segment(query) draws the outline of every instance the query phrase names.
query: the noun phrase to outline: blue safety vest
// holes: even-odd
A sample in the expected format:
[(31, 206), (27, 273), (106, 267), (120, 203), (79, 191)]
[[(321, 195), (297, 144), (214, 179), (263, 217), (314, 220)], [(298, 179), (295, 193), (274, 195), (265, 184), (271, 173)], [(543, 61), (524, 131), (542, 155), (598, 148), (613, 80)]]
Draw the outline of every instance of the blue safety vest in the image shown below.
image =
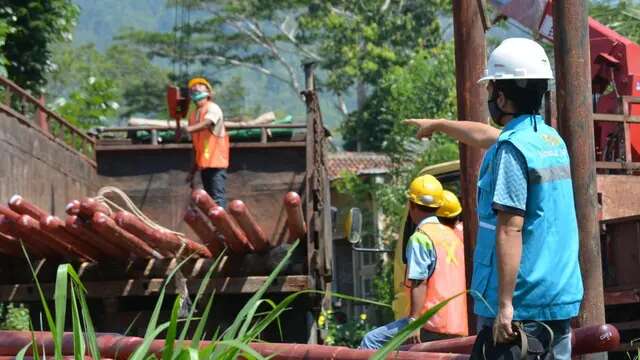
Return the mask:
[(527, 164), (528, 178), (526, 210), (524, 215), (522, 256), (513, 299), (514, 320), (553, 320), (566, 319), (577, 316), (583, 294), (583, 289), (578, 257), (579, 241), (568, 153), (564, 142), (553, 128), (545, 124), (541, 116), (524, 115), (510, 121), (500, 134), (497, 143), (487, 151), (479, 173), (477, 208), (479, 224), (474, 260), (472, 289), (481, 295), (488, 304), (476, 297), (474, 309), (476, 314), (485, 317), (495, 317), (498, 309), (498, 273), (496, 265), (496, 232), (497, 214), (492, 208), (494, 185), (495, 154), (500, 145), (510, 141), (522, 154)]

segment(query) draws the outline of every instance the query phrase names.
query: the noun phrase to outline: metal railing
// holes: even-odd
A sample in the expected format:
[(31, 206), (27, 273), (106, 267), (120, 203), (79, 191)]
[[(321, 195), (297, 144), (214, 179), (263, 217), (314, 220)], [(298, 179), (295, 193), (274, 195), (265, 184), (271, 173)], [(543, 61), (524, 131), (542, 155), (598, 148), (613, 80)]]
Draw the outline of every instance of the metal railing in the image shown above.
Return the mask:
[[(267, 144), (270, 135), (269, 131), (277, 129), (306, 129), (307, 125), (305, 124), (270, 124), (248, 125), (237, 125), (232, 122), (225, 122), (225, 127), (227, 131), (234, 130), (260, 130), (260, 143)], [(126, 133), (132, 131), (146, 131), (150, 133), (151, 141), (152, 145), (159, 145), (159, 137), (158, 132), (163, 131), (170, 131), (175, 130), (175, 127), (157, 126), (132, 126), (130, 127), (116, 127), (99, 129), (99, 134), (114, 133)]]
[(610, 170), (627, 171), (640, 170), (640, 162), (633, 161), (632, 156), (632, 143), (630, 125), (635, 124), (640, 125), (640, 116), (635, 116), (630, 114), (630, 104), (640, 104), (640, 97), (624, 96), (621, 99), (623, 114), (610, 114), (594, 113), (593, 118), (594, 122), (616, 123), (621, 125), (610, 135), (607, 145), (603, 150), (602, 157), (604, 161), (597, 161), (596, 164), (597, 169), (604, 170)]
[(95, 167), (95, 140), (87, 135), (60, 116), (46, 107), (43, 100), (39, 100), (11, 81), (5, 78), (0, 76), (0, 92), (3, 96), (2, 103), (0, 103), (0, 110), (15, 118), (24, 124), (37, 130), (56, 143), (77, 154), (90, 163)]

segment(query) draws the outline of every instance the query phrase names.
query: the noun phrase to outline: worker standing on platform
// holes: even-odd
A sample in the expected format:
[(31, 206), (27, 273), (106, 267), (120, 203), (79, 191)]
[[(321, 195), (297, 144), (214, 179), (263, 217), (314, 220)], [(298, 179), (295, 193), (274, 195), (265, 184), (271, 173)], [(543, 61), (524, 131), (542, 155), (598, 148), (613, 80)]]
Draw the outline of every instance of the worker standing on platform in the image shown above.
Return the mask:
[(543, 48), (533, 40), (519, 38), (505, 39), (490, 55), (486, 74), (479, 82), (487, 82), (487, 90), (490, 95), (488, 105), (493, 121), (504, 127), (493, 142), (496, 131), (486, 125), (452, 121), (406, 120), (407, 123), (420, 126), (418, 137), (430, 136), (434, 131), (442, 131), (465, 143), (489, 148), (481, 165), (478, 184), (478, 206), (479, 227), (474, 258), (472, 289), (481, 295), (487, 302), (476, 300), (474, 310), (478, 317), (478, 328), (491, 327), (495, 343), (507, 343), (516, 339), (512, 321), (521, 321), (525, 332), (537, 338), (544, 344), (549, 341), (545, 324), (554, 332), (552, 347), (555, 360), (571, 359), (570, 319), (578, 314), (583, 294), (583, 289), (578, 257), (579, 243), (569, 157), (564, 141), (553, 128), (547, 125), (538, 113), (549, 79), (553, 79), (551, 67)]
[(462, 223), (460, 220), (460, 215), (462, 212), (462, 206), (457, 196), (452, 192), (444, 189), (443, 194), (443, 205), (436, 211), (436, 215), (441, 223), (450, 227), (456, 234), (461, 241), (463, 241), (463, 230)]
[[(407, 312), (408, 316), (373, 330), (366, 334), (361, 343), (359, 348), (370, 349), (378, 349), (410, 323), (425, 313), (428, 309), (453, 296), (465, 291), (464, 252), (459, 239), (450, 228), (439, 223), (436, 212), (442, 204), (442, 185), (433, 175), (422, 175), (413, 180), (408, 191), (409, 205), (409, 215), (417, 229), (404, 246), (406, 257), (405, 285), (410, 293), (411, 305)], [(413, 342), (425, 341), (455, 336), (464, 336), (468, 334), (466, 311), (466, 297), (460, 296), (449, 303), (427, 322), (420, 331), (411, 338)]]
[(191, 112), (186, 130), (191, 134), (193, 144), (195, 163), (187, 179), (191, 184), (196, 171), (200, 171), (204, 190), (209, 194), (220, 207), (226, 207), (225, 191), (226, 171), (229, 165), (229, 152), (230, 146), (229, 137), (225, 129), (223, 113), (220, 107), (213, 101), (214, 93), (213, 88), (205, 78), (194, 78), (189, 81), (188, 85), (191, 100), (195, 103), (196, 109)]

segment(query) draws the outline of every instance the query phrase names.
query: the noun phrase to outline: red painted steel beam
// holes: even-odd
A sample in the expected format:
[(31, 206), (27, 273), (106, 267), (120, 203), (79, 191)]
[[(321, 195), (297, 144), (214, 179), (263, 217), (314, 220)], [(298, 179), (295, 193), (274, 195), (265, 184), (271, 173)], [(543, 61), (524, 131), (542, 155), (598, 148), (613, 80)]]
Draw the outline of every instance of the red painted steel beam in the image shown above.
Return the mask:
[(80, 255), (82, 259), (94, 261), (102, 257), (102, 255), (100, 251), (88, 243), (84, 242), (70, 233), (66, 229), (65, 222), (54, 216), (48, 216), (40, 221), (40, 228), (61, 243), (67, 244), (72, 247), (74, 252)]
[(245, 234), (239, 226), (222, 207), (217, 206), (208, 212), (209, 218), (216, 228), (217, 231), (221, 232), (224, 237), (224, 241), (228, 248), (234, 253), (239, 254), (243, 254), (254, 250), (251, 244), (248, 240)]
[[(574, 329), (571, 337), (572, 345), (572, 356), (582, 355), (592, 353), (611, 351), (618, 347), (620, 343), (620, 334), (616, 327), (610, 324), (591, 326)], [(448, 352), (464, 354), (470, 354), (477, 336), (470, 336), (459, 338), (433, 341), (412, 345), (406, 345), (401, 347), (402, 350), (420, 352)]]
[(23, 215), (28, 215), (34, 219), (40, 221), (50, 215), (46, 211), (31, 203), (30, 203), (21, 196), (17, 194), (13, 195), (9, 201), (9, 207), (16, 212)]
[(284, 199), (285, 209), (287, 216), (287, 224), (289, 232), (289, 243), (293, 242), (297, 239), (303, 239), (307, 231), (302, 209), (302, 204), (300, 196), (294, 192), (290, 192), (286, 194)]
[(65, 229), (83, 241), (88, 243), (102, 252), (107, 256), (122, 259), (128, 258), (128, 252), (111, 243), (99, 234), (91, 229), (91, 227), (80, 218), (74, 215), (75, 216), (68, 216), (65, 221)]
[(256, 252), (263, 252), (269, 247), (268, 240), (266, 235), (246, 206), (241, 200), (233, 200), (229, 206), (229, 210), (242, 229), (247, 235)]
[(207, 214), (217, 206), (218, 206), (212, 198), (208, 194), (205, 190), (201, 189), (197, 189), (192, 191), (191, 197), (194, 204), (205, 214)]
[[(279, 360), (295, 360), (302, 359), (309, 360), (336, 359), (365, 360), (370, 358), (375, 354), (376, 350), (367, 350), (353, 349), (345, 347), (304, 344), (287, 344), (265, 343), (252, 343), (251, 347), (262, 355)], [(389, 359), (418, 360), (467, 360), (470, 355), (437, 353), (422, 353), (402, 351), (392, 352)]]
[(163, 257), (159, 252), (152, 248), (139, 238), (123, 229), (118, 226), (113, 219), (101, 212), (95, 212), (91, 222), (92, 228), (106, 239), (113, 244), (117, 244), (117, 246), (125, 248), (134, 255), (143, 258), (151, 258), (162, 259)]
[(85, 220), (89, 221), (92, 220), (95, 213), (101, 213), (110, 216), (112, 215), (110, 209), (93, 198), (85, 197), (80, 202), (80, 207), (78, 215)]
[[(286, 344), (250, 343), (251, 347), (264, 356), (272, 356), (271, 359), (283, 360), (287, 359), (296, 360), (308, 359), (363, 360), (368, 359), (376, 352), (372, 350), (360, 350), (343, 347), (303, 344)], [(97, 333), (96, 338), (99, 350), (103, 357), (121, 360), (128, 359), (142, 343), (143, 339), (139, 337), (127, 337), (116, 334)], [(0, 331), (0, 356), (13, 356), (31, 342), (31, 333), (26, 331)], [(399, 351), (394, 353), (388, 358), (404, 360), (467, 360), (470, 356), (461, 354), (426, 353)], [(39, 349), (43, 348), (47, 354), (53, 354), (54, 347), (51, 333), (45, 332), (33, 332)], [(71, 355), (74, 351), (72, 333), (64, 333), (62, 340), (62, 355)], [(160, 356), (164, 345), (164, 340), (156, 340), (151, 343), (149, 352)], [(199, 345), (204, 346), (210, 345), (210, 341), (204, 341)], [(29, 348), (27, 355), (31, 354)], [(184, 345), (188, 346), (189, 342)]]
[(117, 211), (114, 216), (114, 220), (120, 227), (143, 240), (151, 247), (156, 249), (164, 256), (174, 256), (173, 249), (175, 248), (175, 244), (168, 243), (162, 239), (158, 237), (158, 233), (154, 231), (155, 229), (146, 224), (129, 212), (123, 211)]
[[(484, 123), (488, 123), (487, 92), (484, 86), (477, 83), (478, 79), (482, 77), (485, 69), (485, 34), (479, 9), (478, 2), (466, 0), (453, 0), (452, 5), (455, 53), (457, 108), (458, 119)], [(465, 270), (466, 274), (467, 288), (470, 288), (470, 284), (473, 266), (473, 253), (475, 246), (478, 223), (476, 209), (476, 190), (478, 174), (484, 151), (478, 148), (474, 148), (460, 143), (460, 179), (461, 185), (464, 228)], [(475, 317), (473, 311), (473, 302), (468, 301), (468, 322), (470, 331), (475, 330)]]
[(184, 220), (209, 250), (214, 258), (224, 250), (225, 246), (208, 221), (196, 208), (189, 207), (185, 213)]

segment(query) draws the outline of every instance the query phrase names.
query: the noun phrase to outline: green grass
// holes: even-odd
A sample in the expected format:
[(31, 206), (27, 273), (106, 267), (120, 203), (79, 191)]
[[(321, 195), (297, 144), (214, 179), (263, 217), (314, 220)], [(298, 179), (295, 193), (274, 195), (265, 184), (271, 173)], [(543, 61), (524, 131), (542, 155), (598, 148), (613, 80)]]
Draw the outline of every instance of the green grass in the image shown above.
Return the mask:
[[(162, 360), (191, 359), (235, 359), (242, 356), (248, 359), (270, 359), (261, 355), (250, 347), (250, 343), (258, 341), (262, 332), (270, 325), (275, 324), (280, 329), (279, 316), (289, 309), (294, 300), (303, 295), (325, 293), (317, 290), (304, 290), (289, 295), (278, 303), (263, 298), (267, 290), (286, 265), (298, 244), (297, 241), (260, 288), (247, 302), (237, 315), (232, 324), (225, 329), (206, 329), (206, 323), (214, 303), (215, 293), (210, 295), (200, 317), (195, 317), (195, 309), (203, 299), (204, 292), (222, 257), (222, 253), (206, 273), (196, 294), (190, 311), (185, 320), (178, 317), (182, 299), (178, 296), (173, 303), (169, 321), (159, 323), (160, 312), (165, 300), (166, 288), (175, 274), (190, 258), (183, 259), (164, 281), (155, 306), (146, 329), (143, 341), (129, 359), (136, 360), (157, 359), (157, 355), (150, 352), (151, 343), (164, 333), (165, 345), (162, 352)], [(49, 307), (32, 264), (24, 248), (23, 249), (34, 278), (35, 284), (42, 303), (47, 326), (53, 337), (55, 360), (61, 360), (66, 350), (62, 349), (64, 330), (69, 328), (65, 322), (67, 311), (71, 311), (71, 332), (73, 336), (73, 350), (75, 359), (82, 360), (87, 353), (94, 359), (101, 359), (96, 334), (91, 318), (86, 298), (87, 292), (78, 275), (71, 265), (63, 264), (58, 267), (54, 292), (54, 313)], [(372, 358), (382, 359), (395, 350), (416, 330), (421, 326), (453, 297), (437, 305), (403, 330)], [(34, 359), (40, 359), (43, 355), (33, 341), (17, 354), (16, 359), (23, 360), (28, 350), (32, 350)], [(332, 296), (373, 305), (389, 307), (390, 305), (340, 294), (332, 294)], [(195, 329), (190, 342), (185, 338), (194, 324)], [(210, 338), (206, 338), (206, 332), (213, 333)], [(263, 311), (266, 306), (270, 311)], [(209, 339), (209, 343), (202, 342)]]

